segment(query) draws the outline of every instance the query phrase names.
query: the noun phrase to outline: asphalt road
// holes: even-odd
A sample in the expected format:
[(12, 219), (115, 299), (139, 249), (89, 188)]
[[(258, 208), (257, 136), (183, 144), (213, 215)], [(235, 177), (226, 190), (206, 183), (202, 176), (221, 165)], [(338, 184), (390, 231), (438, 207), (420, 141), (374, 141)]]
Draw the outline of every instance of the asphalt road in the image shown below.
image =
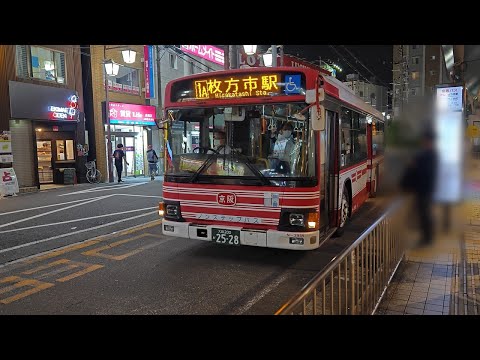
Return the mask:
[(0, 199), (0, 265), (25, 257), (102, 235), (114, 232), (150, 221), (158, 219), (158, 203), (161, 199), (161, 182), (142, 178), (127, 179), (125, 183), (117, 184), (83, 184), (33, 193), (26, 194)]
[[(162, 236), (157, 217), (149, 208), (157, 205), (160, 196), (161, 182), (127, 183), (123, 185), (96, 185), (51, 191), (9, 199), (6, 209), (2, 201), (0, 217), (0, 249), (4, 265), (0, 265), (0, 314), (229, 314), (272, 314), (347, 246), (381, 214), (384, 204), (380, 199), (370, 199), (353, 218), (342, 237), (329, 239), (318, 250), (303, 252), (243, 246), (235, 247), (200, 241)], [(28, 206), (35, 207), (50, 205), (63, 202), (69, 203), (29, 211), (12, 213)], [(110, 218), (102, 215), (123, 212)], [(32, 227), (34, 228), (9, 232), (4, 231)], [(41, 226), (59, 222), (65, 223), (49, 226)], [(73, 245), (51, 251), (67, 244)], [(137, 229), (128, 229), (137, 224)], [(45, 214), (58, 209), (64, 210)]]

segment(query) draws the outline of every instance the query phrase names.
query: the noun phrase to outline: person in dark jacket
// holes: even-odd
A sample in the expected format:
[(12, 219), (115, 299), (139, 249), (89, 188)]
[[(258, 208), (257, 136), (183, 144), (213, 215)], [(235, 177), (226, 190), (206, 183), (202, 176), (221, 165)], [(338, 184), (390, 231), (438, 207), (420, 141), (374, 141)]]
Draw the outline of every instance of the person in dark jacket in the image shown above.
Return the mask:
[(432, 202), (436, 184), (438, 161), (438, 157), (435, 148), (435, 133), (431, 130), (426, 130), (422, 135), (422, 148), (416, 155), (412, 163), (407, 169), (402, 182), (403, 189), (413, 192), (415, 198), (415, 202), (418, 208), (418, 211), (422, 236), (420, 245), (426, 245), (431, 244), (433, 237)]
[(129, 164), (126, 160), (126, 156), (124, 151), (123, 150), (123, 144), (118, 144), (116, 149), (112, 155), (114, 159), (115, 166), (117, 171), (117, 175), (118, 183), (123, 182), (121, 178), (123, 169), (123, 160), (128, 167)]

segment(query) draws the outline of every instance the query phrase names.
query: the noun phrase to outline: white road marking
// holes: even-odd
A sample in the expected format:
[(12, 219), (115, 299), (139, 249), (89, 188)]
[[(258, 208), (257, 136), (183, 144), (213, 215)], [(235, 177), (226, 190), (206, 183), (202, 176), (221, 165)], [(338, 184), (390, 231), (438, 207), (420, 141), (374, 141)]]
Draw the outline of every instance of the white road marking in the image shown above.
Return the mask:
[[(0, 250), (0, 254), (1, 253), (9, 252), (21, 248), (30, 246), (49, 241), (53, 240), (72, 235), (74, 235), (88, 231), (90, 231), (109, 226), (117, 224), (126, 221), (125, 219), (121, 219), (113, 222), (86, 229), (59, 235), (48, 238), (35, 241), (19, 245), (13, 247)], [(158, 211), (153, 211), (147, 213), (138, 215), (130, 218), (127, 220), (131, 220), (156, 213)]]
[(163, 198), (163, 196), (155, 196), (145, 195), (129, 194), (114, 194), (117, 195), (126, 196), (139, 197), (156, 198), (164, 199)]
[(278, 278), (273, 282), (257, 294), (249, 301), (244, 305), (237, 309), (233, 314), (234, 315), (240, 315), (244, 313), (265, 296), (274, 289), (281, 283), (287, 279), (288, 275), (284, 274)]
[(129, 188), (145, 184), (147, 184), (147, 182), (142, 182), (144, 183), (136, 183), (123, 186), (124, 185), (116, 186), (103, 186), (106, 188), (97, 188), (85, 190), (82, 190), (74, 192), (64, 194), (60, 194), (57, 196), (67, 196), (81, 194), (86, 194), (95, 192), (106, 191), (110, 191)]
[(64, 207), (54, 210), (40, 214), (21, 219), (1, 225), (0, 224), (0, 228), (13, 225), (22, 222), (30, 220), (36, 218), (48, 215), (54, 213), (67, 210), (68, 209), (79, 206), (83, 205), (97, 201), (113, 196), (114, 195), (105, 195), (96, 198), (90, 199), (81, 203), (79, 203), (65, 207)]
[[(122, 229), (118, 231), (110, 232), (112, 233), (103, 234), (96, 236), (96, 237), (78, 241), (74, 243), (55, 248), (35, 254), (13, 260), (6, 263), (0, 264), (0, 270), (3, 268), (31, 259), (47, 254), (64, 249), (69, 248), (88, 241), (95, 240), (117, 234), (119, 232), (132, 231), (138, 228), (143, 228), (148, 222), (146, 223), (132, 226), (132, 227)], [(165, 238), (168, 242), (170, 240), (177, 239), (174, 237), (167, 237)], [(163, 243), (163, 239), (161, 239), (159, 244)], [(153, 220), (155, 221), (150, 222), (157, 222), (157, 220)]]
[(67, 204), (79, 202), (84, 201), (89, 199), (81, 199), (79, 200), (69, 201), (67, 202), (59, 203), (48, 205), (41, 206), (30, 208), (18, 210), (2, 213), (0, 213), (0, 216), (5, 215), (11, 214), (28, 211), (33, 210), (50, 207)]
[[(155, 206), (151, 207), (144, 208), (131, 210), (114, 213), (112, 213), (83, 218), (64, 221), (60, 222), (44, 224), (37, 225), (21, 228), (0, 231), (0, 234), (5, 233), (20, 231), (37, 228), (41, 227), (45, 227), (70, 223), (94, 219), (111, 216), (119, 215), (124, 214), (141, 211), (155, 209), (158, 207)], [(76, 227), (75, 227), (71, 229), (76, 229)]]

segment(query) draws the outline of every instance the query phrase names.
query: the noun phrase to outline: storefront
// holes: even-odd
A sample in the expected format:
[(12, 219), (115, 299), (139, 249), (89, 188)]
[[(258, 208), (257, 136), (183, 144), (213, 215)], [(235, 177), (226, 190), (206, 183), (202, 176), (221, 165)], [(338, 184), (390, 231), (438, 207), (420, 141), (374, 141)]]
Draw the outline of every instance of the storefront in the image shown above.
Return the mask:
[(76, 91), (69, 89), (39, 85), (21, 82), (9, 81), (9, 87), (11, 116), (10, 125), (12, 144), (13, 166), (22, 186), (39, 186), (43, 184), (64, 184), (65, 169), (76, 169), (78, 157), (82, 157), (85, 153), (84, 132), (78, 130), (80, 115), (78, 108), (78, 95)]
[[(124, 167), (124, 176), (144, 176), (148, 171), (148, 165), (146, 159), (147, 144), (151, 143), (151, 130), (156, 127), (155, 121), (156, 111), (156, 106), (132, 104), (113, 102), (109, 102), (110, 122), (110, 131), (113, 151), (119, 144), (123, 144), (128, 166)], [(105, 124), (105, 134), (108, 134), (108, 126)], [(104, 140), (107, 142), (107, 135)], [(105, 148), (108, 149), (107, 143)]]

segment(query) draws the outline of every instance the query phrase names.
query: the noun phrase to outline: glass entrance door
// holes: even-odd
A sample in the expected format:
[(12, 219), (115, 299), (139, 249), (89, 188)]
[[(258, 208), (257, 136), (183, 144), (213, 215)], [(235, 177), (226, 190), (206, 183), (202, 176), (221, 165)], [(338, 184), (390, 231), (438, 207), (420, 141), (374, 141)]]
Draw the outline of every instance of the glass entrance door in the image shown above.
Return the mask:
[(52, 154), (52, 140), (43, 140), (41, 141), (37, 141), (37, 150), (38, 170), (39, 180), (40, 184), (44, 184), (53, 183), (53, 177)]
[(114, 137), (113, 142), (115, 149), (116, 149), (117, 144), (124, 144), (124, 151), (126, 156), (126, 160), (129, 165), (125, 166), (124, 163), (123, 176), (144, 176), (144, 169), (143, 158), (144, 154), (143, 147), (143, 139), (138, 137), (133, 136), (117, 135), (111, 135)]
[(126, 156), (126, 160), (129, 165), (127, 165), (125, 170), (126, 172), (125, 176), (136, 176), (136, 172), (135, 153), (136, 152), (135, 145), (135, 138), (133, 137), (124, 137), (123, 143), (124, 145), (124, 149)]

